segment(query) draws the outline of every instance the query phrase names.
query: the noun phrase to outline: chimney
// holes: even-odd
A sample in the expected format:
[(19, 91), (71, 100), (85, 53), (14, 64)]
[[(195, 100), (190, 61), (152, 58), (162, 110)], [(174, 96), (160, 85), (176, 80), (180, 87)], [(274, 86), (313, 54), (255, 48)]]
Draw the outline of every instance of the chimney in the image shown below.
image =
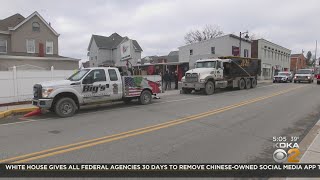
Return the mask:
[(51, 28), (51, 23), (49, 21), (49, 25)]

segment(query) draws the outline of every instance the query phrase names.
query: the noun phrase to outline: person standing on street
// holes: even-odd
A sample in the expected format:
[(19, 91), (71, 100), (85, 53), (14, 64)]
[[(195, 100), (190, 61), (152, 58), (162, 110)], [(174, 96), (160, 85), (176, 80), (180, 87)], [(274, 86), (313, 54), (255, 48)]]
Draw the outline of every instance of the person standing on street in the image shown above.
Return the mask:
[(178, 89), (178, 74), (176, 70), (174, 75), (175, 85), (175, 89)]
[(165, 90), (166, 90), (171, 87), (170, 84), (171, 83), (170, 80), (170, 76), (168, 71), (166, 71), (163, 78), (165, 83)]

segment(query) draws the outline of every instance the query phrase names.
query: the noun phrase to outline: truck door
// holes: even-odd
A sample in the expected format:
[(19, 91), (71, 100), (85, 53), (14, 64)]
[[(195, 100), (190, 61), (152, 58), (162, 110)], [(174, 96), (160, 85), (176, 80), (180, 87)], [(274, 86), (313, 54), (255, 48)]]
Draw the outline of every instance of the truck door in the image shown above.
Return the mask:
[(106, 74), (104, 69), (95, 69), (90, 72), (83, 80), (81, 85), (82, 87), (82, 94), (84, 103), (89, 103), (103, 101), (109, 100), (111, 95), (110, 83), (106, 77)]
[(116, 100), (121, 99), (123, 95), (123, 91), (121, 75), (120, 75), (119, 71), (115, 71), (117, 70), (115, 69), (109, 68), (111, 69), (107, 69), (107, 73), (109, 77), (110, 87), (111, 97), (109, 97), (113, 100)]
[(217, 61), (217, 67), (216, 65), (217, 72), (216, 70), (217, 79), (223, 79), (223, 65), (221, 61)]

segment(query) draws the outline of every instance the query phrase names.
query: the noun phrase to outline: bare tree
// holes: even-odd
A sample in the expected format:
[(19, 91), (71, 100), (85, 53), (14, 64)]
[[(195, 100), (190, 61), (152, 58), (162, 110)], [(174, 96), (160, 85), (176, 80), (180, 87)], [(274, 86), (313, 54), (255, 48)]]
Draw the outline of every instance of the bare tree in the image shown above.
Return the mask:
[(206, 40), (218, 37), (223, 35), (224, 34), (222, 30), (221, 30), (219, 26), (215, 25), (206, 25), (203, 29), (199, 30), (192, 30), (185, 35), (184, 37), (186, 44), (189, 44)]

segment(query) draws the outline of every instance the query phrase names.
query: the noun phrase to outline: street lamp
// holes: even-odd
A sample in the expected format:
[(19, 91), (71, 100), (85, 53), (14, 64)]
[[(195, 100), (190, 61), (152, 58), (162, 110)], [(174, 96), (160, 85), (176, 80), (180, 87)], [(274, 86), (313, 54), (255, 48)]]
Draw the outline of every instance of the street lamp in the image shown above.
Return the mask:
[(246, 32), (240, 32), (240, 36), (239, 49), (239, 57), (241, 57), (241, 39), (243, 34), (245, 34), (245, 37), (243, 38), (248, 39), (249, 38), (248, 31), (244, 31)]

